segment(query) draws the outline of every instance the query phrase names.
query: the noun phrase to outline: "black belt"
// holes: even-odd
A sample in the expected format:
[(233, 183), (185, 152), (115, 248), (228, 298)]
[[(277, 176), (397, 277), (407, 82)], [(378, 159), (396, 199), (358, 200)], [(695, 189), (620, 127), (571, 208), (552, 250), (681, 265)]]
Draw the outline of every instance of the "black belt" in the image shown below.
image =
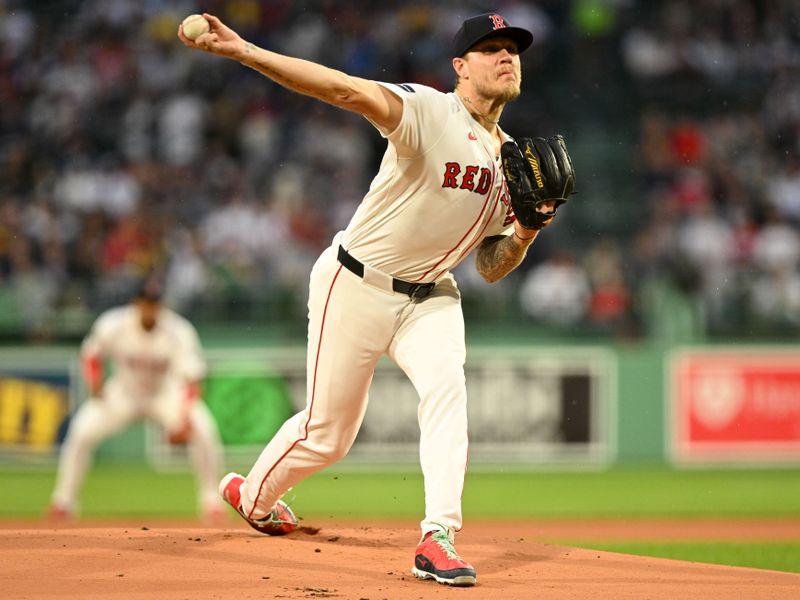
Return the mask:
[[(432, 292), (435, 286), (435, 282), (427, 283), (413, 283), (401, 280), (396, 278), (392, 278), (392, 289), (397, 292), (405, 294), (412, 298), (425, 298)], [(362, 278), (364, 277), (364, 265), (350, 254), (340, 245), (338, 251), (338, 260), (343, 266), (356, 275)]]

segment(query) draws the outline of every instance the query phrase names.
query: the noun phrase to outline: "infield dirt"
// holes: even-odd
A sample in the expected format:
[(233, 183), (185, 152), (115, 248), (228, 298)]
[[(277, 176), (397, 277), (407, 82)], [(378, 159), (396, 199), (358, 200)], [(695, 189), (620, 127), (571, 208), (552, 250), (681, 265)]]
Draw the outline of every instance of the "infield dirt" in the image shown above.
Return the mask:
[(88, 598), (195, 600), (199, 599), (334, 598), (361, 600), (421, 600), (447, 598), (569, 600), (672, 600), (676, 598), (779, 600), (799, 597), (800, 574), (640, 557), (549, 544), (540, 540), (567, 537), (586, 539), (743, 539), (775, 540), (800, 538), (800, 521), (714, 521), (686, 523), (639, 521), (492, 523), (471, 523), (457, 537), (457, 549), (478, 571), (478, 585), (472, 588), (450, 588), (428, 581), (419, 581), (409, 574), (418, 534), (414, 524), (377, 522), (373, 526), (323, 522), (305, 523), (301, 530), (282, 538), (265, 537), (234, 520), (215, 527), (142, 518), (120, 522), (83, 522), (57, 527), (41, 522), (5, 522), (0, 525), (0, 584), (3, 599)]

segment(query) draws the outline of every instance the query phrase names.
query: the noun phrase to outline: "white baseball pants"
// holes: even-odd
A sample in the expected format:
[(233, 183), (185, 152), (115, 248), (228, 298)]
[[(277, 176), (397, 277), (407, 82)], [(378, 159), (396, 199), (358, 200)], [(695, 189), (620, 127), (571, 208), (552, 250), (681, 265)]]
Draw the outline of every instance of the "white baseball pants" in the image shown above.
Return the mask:
[[(54, 505), (72, 510), (76, 507), (80, 489), (92, 461), (95, 449), (103, 441), (140, 419), (149, 419), (155, 421), (167, 432), (178, 430), (182, 423), (183, 386), (174, 386), (156, 397), (139, 400), (128, 397), (110, 381), (106, 384), (103, 399), (89, 399), (83, 403), (72, 418), (60, 453), (57, 477), (52, 499)], [(193, 404), (189, 414), (192, 430), (188, 444), (189, 454), (195, 469), (198, 488), (198, 497), (201, 511), (211, 513), (219, 507), (218, 486), (219, 475), (222, 465), (222, 447), (217, 428), (207, 407), (200, 399)]]
[(465, 352), (464, 325), (459, 293), (452, 275), (441, 279), (430, 296), (420, 300), (368, 283), (344, 268), (337, 259), (338, 240), (319, 257), (312, 271), (310, 283), (307, 367), (307, 403), (305, 409), (285, 422), (257, 459), (242, 487), (243, 510), (251, 518), (264, 518), (284, 492), (305, 478), (344, 457), (354, 441), (367, 408), (369, 388), (377, 361), (384, 352), (405, 372), (419, 393), (420, 459), (424, 477), (426, 513), (421, 523), (422, 533), (443, 528), (458, 531), (462, 524), (461, 501), (468, 450), (466, 391), (464, 371)]

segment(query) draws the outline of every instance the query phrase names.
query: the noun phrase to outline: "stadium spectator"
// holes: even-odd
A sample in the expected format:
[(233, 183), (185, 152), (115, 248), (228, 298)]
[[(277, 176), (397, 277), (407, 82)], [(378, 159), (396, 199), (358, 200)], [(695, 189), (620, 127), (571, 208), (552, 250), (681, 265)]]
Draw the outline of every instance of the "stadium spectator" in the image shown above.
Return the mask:
[[(66, 275), (53, 278), (35, 320), (19, 321), (18, 330), (0, 329), (0, 336), (41, 337), (48, 322), (52, 336), (84, 325), (65, 321), (77, 314), (96, 314), (125, 295), (125, 278), (108, 283), (103, 247), (121, 272), (141, 271), (141, 252), (116, 252), (131, 218), (140, 220), (137, 235), (150, 241), (150, 258), (171, 266), (192, 265), (174, 301), (203, 310), (209, 318), (247, 317), (248, 311), (228, 311), (215, 293), (233, 280), (245, 298), (305, 294), (305, 275), (321, 241), (339, 227), (365, 189), (382, 148), (370, 126), (324, 106), (311, 108), (277, 89), (257, 84), (257, 75), (228, 70), (199, 53), (183, 53), (174, 41), (174, 28), (187, 11), (203, 9), (202, 2), (175, 3), (131, 0), (27, 3), (12, 0), (0, 6), (0, 296), (12, 297), (11, 281), (30, 280), (30, 274), (60, 263)], [(569, 216), (576, 221), (575, 248), (591, 248), (596, 233), (608, 225), (608, 211), (599, 207), (606, 190), (594, 180), (599, 170), (587, 159), (608, 154), (634, 135), (634, 157), (615, 161), (615, 187), (643, 201), (617, 211), (625, 216), (619, 231), (601, 231), (618, 239), (625, 259), (657, 278), (675, 276), (680, 233), (697, 217), (679, 213), (695, 202), (709, 202), (734, 237), (733, 263), (728, 266), (728, 302), (748, 302), (747, 270), (758, 268), (751, 247), (773, 208), (796, 234), (800, 225), (800, 77), (800, 40), (797, 35), (800, 4), (791, 0), (696, 3), (681, 1), (564, 2), (505, 0), (495, 8), (534, 32), (534, 53), (524, 66), (524, 81), (548, 81), (540, 92), (504, 113), (504, 125), (511, 134), (529, 131), (532, 122), (570, 132), (581, 191)], [(389, 0), (378, 3), (313, 3), (307, 7), (285, 2), (236, 2), (220, 7), (220, 15), (257, 41), (268, 38), (270, 47), (377, 80), (418, 81), (443, 89), (452, 85), (444, 48), (432, 42), (454, 34), (465, 9), (457, 0), (423, 4)], [(227, 253), (206, 242), (207, 226), (233, 196), (250, 205), (253, 222), (237, 230), (244, 253)], [(658, 247), (656, 264), (645, 268), (637, 249), (638, 230)], [(30, 247), (12, 260), (9, 240), (23, 230)], [(605, 121), (599, 107), (615, 105), (624, 120)], [(516, 297), (522, 277), (509, 279), (504, 295)], [(636, 306), (642, 280), (630, 280), (631, 306)], [(738, 329), (724, 310), (714, 328)], [(191, 231), (194, 243), (177, 242)]]
[(566, 329), (577, 325), (586, 317), (591, 293), (589, 280), (584, 270), (576, 261), (573, 255), (567, 252), (560, 252), (531, 269), (522, 283), (520, 291), (520, 300), (523, 310), (537, 321)]

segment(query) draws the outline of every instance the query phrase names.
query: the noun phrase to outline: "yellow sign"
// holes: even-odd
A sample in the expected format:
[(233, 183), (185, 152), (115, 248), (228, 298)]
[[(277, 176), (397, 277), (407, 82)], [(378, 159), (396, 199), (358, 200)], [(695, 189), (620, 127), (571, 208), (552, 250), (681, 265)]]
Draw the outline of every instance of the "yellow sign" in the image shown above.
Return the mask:
[(28, 446), (32, 449), (44, 451), (50, 450), (56, 442), (59, 429), (67, 413), (68, 408), (66, 389), (40, 381), (17, 378), (0, 378), (0, 445)]

